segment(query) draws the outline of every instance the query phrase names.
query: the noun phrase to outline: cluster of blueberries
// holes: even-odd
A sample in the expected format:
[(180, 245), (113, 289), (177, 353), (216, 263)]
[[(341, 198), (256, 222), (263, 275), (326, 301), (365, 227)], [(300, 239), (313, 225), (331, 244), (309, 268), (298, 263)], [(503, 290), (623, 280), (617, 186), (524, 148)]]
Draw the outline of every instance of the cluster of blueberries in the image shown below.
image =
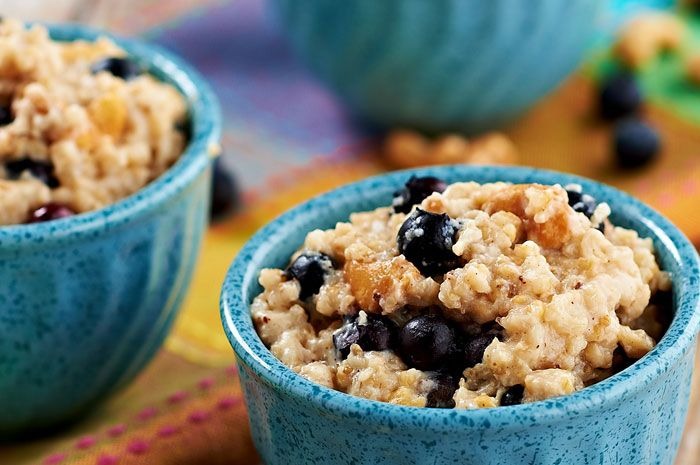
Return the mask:
[(614, 137), (613, 146), (618, 165), (623, 168), (639, 168), (654, 160), (658, 155), (661, 145), (660, 136), (654, 128), (640, 119), (638, 115), (643, 103), (643, 96), (635, 77), (628, 73), (619, 73), (609, 77), (602, 83), (599, 96), (599, 108), (601, 116), (605, 119), (617, 122), (614, 129)]
[[(436, 312), (414, 316), (401, 327), (386, 315), (361, 312), (356, 315), (345, 317), (343, 324), (332, 336), (338, 359), (346, 359), (353, 344), (358, 344), (364, 351), (376, 351), (391, 350), (403, 359), (407, 366), (432, 373), (435, 386), (427, 398), (427, 407), (451, 408), (455, 405), (452, 399), (463, 370), (481, 362), (486, 348), (495, 338), (502, 338), (502, 328), (496, 324), (486, 325), (478, 335), (468, 335), (454, 323)], [(323, 284), (327, 274), (335, 265), (329, 256), (319, 252), (304, 252), (293, 261), (285, 272), (288, 278), (297, 280), (300, 284), (300, 299), (306, 299), (317, 293)], [(522, 387), (515, 387), (509, 397), (504, 397), (506, 402), (519, 403), (522, 397)], [(515, 395), (520, 388), (520, 396)]]
[[(353, 343), (367, 351), (392, 350), (410, 367), (431, 373), (436, 386), (427, 396), (427, 407), (452, 408), (455, 404), (453, 398), (463, 371), (482, 362), (484, 351), (495, 338), (502, 340), (504, 330), (496, 323), (483, 325), (478, 334), (469, 334), (453, 322), (443, 317), (437, 309), (414, 317), (401, 326), (387, 316), (364, 312), (344, 318), (343, 326), (334, 333), (333, 342), (339, 359), (346, 359)], [(397, 239), (399, 251), (425, 276), (438, 276), (460, 265), (460, 258), (451, 251), (458, 231), (458, 223), (445, 214), (438, 214), (416, 209), (405, 221), (399, 231)], [(287, 279), (296, 279), (300, 285), (300, 298), (304, 300), (318, 293), (327, 275), (336, 265), (331, 257), (320, 252), (306, 251), (298, 256), (285, 271)], [(434, 192), (443, 192), (447, 186), (445, 182), (434, 177), (411, 177), (402, 189), (396, 193), (392, 204), (395, 212), (410, 213), (413, 207)], [(569, 204), (577, 211), (591, 217), (596, 207), (595, 199), (576, 190), (568, 190)], [(510, 386), (500, 399), (501, 405), (514, 405), (521, 403), (524, 389), (522, 385)]]
[[(214, 164), (211, 195), (211, 219), (217, 219), (232, 211), (238, 205), (238, 190), (234, 179), (218, 158)], [(52, 189), (59, 187), (59, 182), (54, 173), (54, 168), (51, 162), (35, 160), (28, 157), (4, 163), (5, 169), (9, 179), (19, 179), (22, 175), (26, 171)], [(107, 72), (126, 81), (130, 80), (144, 73), (144, 69), (131, 59), (123, 57), (108, 57), (93, 64), (90, 69), (93, 74)], [(27, 222), (32, 223), (49, 221), (67, 217), (76, 214), (67, 205), (53, 202), (41, 206), (31, 213)], [(10, 105), (0, 106), (0, 127), (9, 124), (14, 120)], [(180, 123), (177, 128), (188, 136), (189, 125)]]

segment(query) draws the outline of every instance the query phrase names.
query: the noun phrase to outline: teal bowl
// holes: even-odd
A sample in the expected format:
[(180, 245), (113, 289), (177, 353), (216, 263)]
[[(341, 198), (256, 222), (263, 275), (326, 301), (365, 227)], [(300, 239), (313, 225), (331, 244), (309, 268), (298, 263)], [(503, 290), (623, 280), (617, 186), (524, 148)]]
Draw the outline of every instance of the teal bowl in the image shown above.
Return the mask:
[[(299, 464), (348, 465), (445, 465), (449, 464), (498, 465), (588, 465), (673, 464), (687, 411), (696, 339), (699, 327), (700, 262), (693, 246), (667, 219), (637, 200), (613, 188), (576, 176), (526, 168), (448, 166), (422, 170), (398, 172), (368, 179), (324, 194), (287, 212), (263, 228), (242, 249), (228, 272), (221, 295), (221, 312), (224, 328), (236, 354), (254, 441), (265, 465)], [(653, 239), (662, 268), (672, 273), (674, 298), (672, 323), (658, 345), (641, 359), (615, 376), (567, 396), (513, 406), (474, 410), (426, 409), (393, 405), (355, 397), (320, 386), (299, 376), (275, 358), (256, 335), (248, 306), (261, 289), (256, 280), (262, 267), (284, 267), (291, 253), (301, 245), (307, 232), (315, 228), (330, 228), (353, 212), (390, 204), (393, 194), (412, 174), (437, 176), (449, 182), (461, 181), (566, 184), (579, 182), (585, 191), (611, 205), (613, 222)]]
[[(0, 439), (50, 427), (83, 413), (108, 394), (131, 380), (153, 356), (167, 334), (188, 287), (208, 219), (211, 172), (210, 147), (220, 139), (220, 118), (217, 100), (204, 80), (186, 63), (159, 48), (136, 41), (111, 38), (157, 78), (176, 86), (188, 101), (192, 135), (188, 147), (174, 166), (139, 192), (104, 209), (45, 223), (0, 227)], [(108, 34), (79, 26), (52, 26), (49, 33), (57, 40), (94, 39)]]
[(455, 130), (465, 132), (483, 131), (509, 122), (554, 88), (578, 65), (604, 19), (605, 0), (349, 0), (270, 0), (272, 11), (296, 53), (356, 114), (382, 126), (412, 127), (429, 131)]

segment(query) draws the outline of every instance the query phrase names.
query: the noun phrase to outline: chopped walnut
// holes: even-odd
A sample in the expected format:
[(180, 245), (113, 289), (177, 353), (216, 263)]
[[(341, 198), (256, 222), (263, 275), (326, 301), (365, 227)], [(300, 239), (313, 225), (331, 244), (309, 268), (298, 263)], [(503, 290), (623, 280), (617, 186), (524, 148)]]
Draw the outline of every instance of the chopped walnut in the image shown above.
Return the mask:
[(489, 133), (470, 141), (461, 135), (449, 134), (439, 137), (433, 141), (415, 132), (403, 130), (396, 130), (387, 136), (383, 150), (385, 158), (391, 165), (397, 168), (411, 168), (420, 166), (464, 163), (469, 164), (513, 164), (517, 162), (517, 151), (513, 143), (504, 135), (500, 133)]
[(661, 52), (667, 50), (677, 50), (682, 43), (685, 33), (685, 27), (679, 18), (669, 13), (656, 12), (640, 14), (632, 19), (622, 28), (614, 50), (617, 57), (627, 66), (633, 69), (637, 69), (643, 67), (656, 57)]

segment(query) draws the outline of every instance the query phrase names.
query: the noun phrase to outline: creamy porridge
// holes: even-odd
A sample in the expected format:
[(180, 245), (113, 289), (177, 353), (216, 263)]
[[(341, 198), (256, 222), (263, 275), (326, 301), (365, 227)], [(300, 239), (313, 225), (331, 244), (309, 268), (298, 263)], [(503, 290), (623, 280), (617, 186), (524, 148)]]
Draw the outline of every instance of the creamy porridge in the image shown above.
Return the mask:
[(579, 185), (565, 186), (457, 183), (448, 186), (436, 178), (411, 178), (390, 207), (351, 214), (349, 222), (338, 223), (334, 229), (310, 231), (287, 269), (262, 269), (259, 279), (264, 291), (253, 300), (251, 313), (259, 335), (275, 356), (301, 375), (319, 384), (361, 397), (411, 406), (474, 408), (518, 404), (568, 394), (614, 374), (648, 352), (663, 333), (668, 316), (669, 276), (658, 268), (651, 240), (639, 237), (637, 233), (609, 223), (610, 208), (582, 192)]
[(182, 152), (186, 138), (176, 127), (186, 119), (186, 103), (174, 87), (162, 83), (145, 73), (110, 40), (63, 42), (52, 41), (43, 26), (28, 27), (17, 21), (5, 18), (0, 24), (0, 225), (47, 220), (103, 207), (135, 192), (166, 170)]

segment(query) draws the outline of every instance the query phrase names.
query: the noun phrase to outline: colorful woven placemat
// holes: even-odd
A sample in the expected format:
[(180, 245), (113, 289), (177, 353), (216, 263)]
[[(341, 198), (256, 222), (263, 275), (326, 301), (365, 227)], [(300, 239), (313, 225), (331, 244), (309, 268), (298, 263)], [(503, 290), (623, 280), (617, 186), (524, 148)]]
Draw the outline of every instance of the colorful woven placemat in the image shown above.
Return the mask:
[[(186, 2), (178, 0), (166, 2), (147, 1), (139, 3), (139, 10), (114, 16), (110, 27), (129, 34), (137, 33), (175, 50), (196, 65), (210, 80), (221, 99), (225, 118), (224, 138), (225, 162), (236, 173), (243, 192), (244, 207), (238, 214), (209, 228), (190, 293), (167, 344), (146, 371), (129, 387), (99, 407), (86, 418), (47, 437), (16, 444), (0, 445), (0, 465), (49, 464), (113, 465), (118, 464), (182, 465), (256, 464), (230, 347), (222, 333), (218, 310), (218, 292), (226, 270), (237, 250), (256, 229), (294, 204), (329, 188), (387, 170), (376, 153), (377, 137), (349, 117), (338, 102), (298, 64), (268, 18), (262, 0), (243, 0)], [(523, 164), (579, 173), (623, 188), (662, 211), (700, 244), (700, 223), (696, 216), (700, 189), (700, 90), (668, 84), (680, 74), (680, 63), (666, 57), (644, 72), (642, 82), (651, 99), (647, 109), (648, 118), (660, 128), (665, 140), (663, 157), (651, 168), (630, 174), (614, 170), (609, 155), (609, 128), (591, 116), (595, 91), (592, 78), (612, 65), (603, 46), (581, 72), (507, 130), (520, 150)], [(679, 464), (700, 465), (700, 408), (695, 397)], [(698, 19), (687, 19), (700, 35)]]

